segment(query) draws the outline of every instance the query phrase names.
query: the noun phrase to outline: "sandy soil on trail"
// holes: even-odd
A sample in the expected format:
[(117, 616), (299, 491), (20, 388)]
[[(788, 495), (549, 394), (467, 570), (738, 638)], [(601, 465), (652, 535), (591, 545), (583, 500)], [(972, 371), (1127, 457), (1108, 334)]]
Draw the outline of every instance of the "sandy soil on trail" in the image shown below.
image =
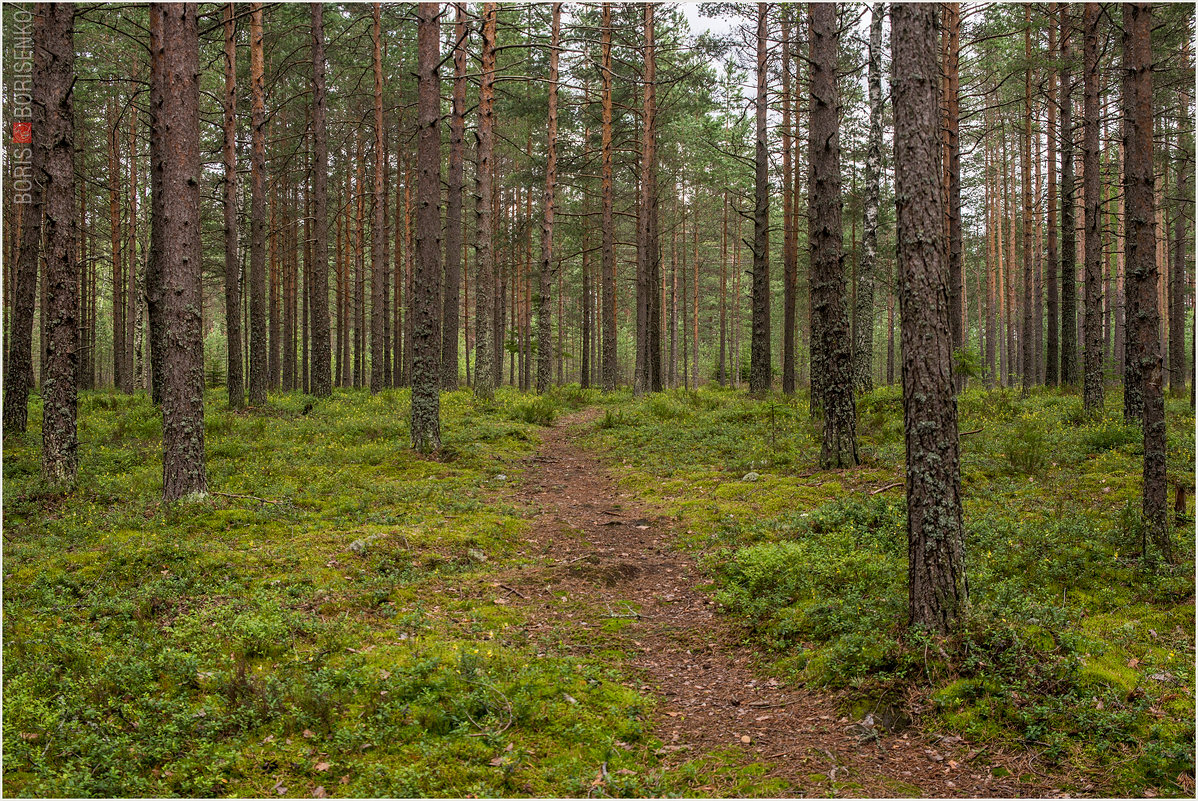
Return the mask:
[[(708, 581), (691, 556), (670, 546), (674, 539), (668, 521), (657, 519), (615, 484), (596, 455), (573, 444), (580, 427), (594, 420), (595, 410), (583, 410), (544, 430), (541, 450), (528, 460), (528, 471), (514, 498), (536, 513), (527, 548), (551, 563), (543, 568), (504, 576), (511, 603), (530, 612), (532, 632), (571, 640), (575, 631), (583, 649), (612, 617), (630, 617), (631, 623), (612, 639), (635, 655), (643, 691), (661, 698), (654, 726), (666, 760), (680, 763), (715, 748), (741, 747), (748, 761), (765, 763), (767, 776), (787, 779), (796, 795), (998, 797), (1063, 796), (1027, 755), (1018, 756), (979, 749), (956, 737), (938, 738), (915, 729), (890, 733), (862, 725), (839, 712), (839, 695), (785, 685), (752, 670), (753, 650), (739, 643), (735, 625), (718, 614), (711, 598), (695, 587)], [(720, 795), (731, 788), (695, 787), (694, 793)], [(562, 604), (563, 594), (576, 603)]]

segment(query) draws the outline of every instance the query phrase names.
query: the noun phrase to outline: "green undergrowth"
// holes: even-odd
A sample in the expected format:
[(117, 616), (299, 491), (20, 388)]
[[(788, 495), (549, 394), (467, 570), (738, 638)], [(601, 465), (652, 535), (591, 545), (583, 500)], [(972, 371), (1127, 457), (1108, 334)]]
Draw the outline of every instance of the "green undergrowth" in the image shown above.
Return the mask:
[(208, 497), (174, 505), (161, 504), (161, 414), (142, 396), (87, 392), (80, 395), (80, 478), (67, 495), (43, 487), (38, 476), (40, 408), (34, 398), (29, 433), (7, 440), (4, 455), (4, 782), (7, 795), (66, 796), (544, 796), (686, 794), (722, 775), (741, 776), (741, 762), (730, 758), (666, 768), (647, 724), (655, 701), (637, 691), (619, 652), (580, 658), (561, 646), (533, 638), (490, 578), (495, 571), (527, 564), (516, 550), (528, 520), (508, 497), (542, 425), (592, 401), (594, 393), (573, 388), (536, 398), (504, 389), (482, 405), (467, 390), (442, 395), (443, 453), (436, 459), (417, 457), (408, 446), (408, 392), (339, 391), (324, 401), (298, 394), (271, 396), (269, 408), (234, 414), (218, 391), (209, 393), (206, 420)]
[(1110, 392), (1102, 414), (1085, 415), (1079, 396), (1067, 393), (967, 390), (959, 400), (962, 458), (970, 612), (963, 628), (943, 642), (906, 628), (906, 513), (901, 484), (904, 449), (901, 393), (882, 387), (857, 402), (861, 468), (839, 471), (818, 470), (819, 429), (809, 421), (804, 397), (755, 399), (727, 390), (674, 391), (624, 404), (598, 418), (589, 442), (608, 453), (627, 486), (678, 522), (681, 543), (697, 551), (716, 579), (716, 599), (745, 625), (751, 641), (768, 650), (776, 671), (811, 685), (849, 688), (851, 709), (860, 714), (906, 704), (902, 714), (922, 714), (924, 724), (975, 740), (1034, 749), (1043, 761), (1119, 795), (1155, 791), (1182, 794), (1194, 771), (1194, 419), (1185, 400), (1168, 400), (1170, 500), (1177, 484), (1186, 490), (1187, 512), (1172, 532), (1181, 563), (1166, 566), (1153, 551), (1142, 555), (1139, 520), (1142, 441), (1138, 427), (1122, 425), (1120, 398)]

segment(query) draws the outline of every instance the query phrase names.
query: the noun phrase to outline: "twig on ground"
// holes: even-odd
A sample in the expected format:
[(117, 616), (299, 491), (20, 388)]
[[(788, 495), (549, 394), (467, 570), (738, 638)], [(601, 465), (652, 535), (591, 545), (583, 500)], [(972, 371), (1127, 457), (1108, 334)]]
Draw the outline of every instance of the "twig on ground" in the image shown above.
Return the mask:
[(527, 600), (528, 596), (516, 589), (512, 587), (505, 584), (498, 585), (503, 589), (515, 594), (523, 599)]
[(879, 488), (870, 491), (869, 493), (871, 496), (879, 494), (885, 491), (899, 487), (904, 485), (905, 481), (898, 481), (883, 486)]
[(980, 433), (985, 429), (983, 428), (979, 428), (974, 430), (962, 432), (959, 433), (959, 437), (967, 436), (975, 434)]

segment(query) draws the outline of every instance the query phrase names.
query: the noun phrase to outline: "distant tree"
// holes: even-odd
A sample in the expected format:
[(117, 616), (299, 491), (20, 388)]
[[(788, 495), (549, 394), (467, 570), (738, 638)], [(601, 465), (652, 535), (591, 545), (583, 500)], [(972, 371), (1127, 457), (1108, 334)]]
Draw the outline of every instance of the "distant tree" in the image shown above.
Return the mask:
[(892, 8), (892, 93), (894, 113), (894, 156), (902, 346), (902, 373), (907, 461), (906, 488), (907, 495), (910, 623), (947, 635), (965, 614), (968, 598), (965, 572), (956, 403), (954, 397), (948, 268), (942, 202), (943, 198), (937, 52), (937, 7), (931, 4), (893, 4)]
[(34, 50), (40, 55), (34, 74), (35, 101), (42, 106), (44, 128), (35, 135), (46, 138), (44, 158), (44, 228), (46, 290), (42, 315), (46, 344), (43, 388), (42, 475), (49, 484), (73, 484), (78, 470), (77, 404), (78, 330), (78, 274), (76, 241), (74, 149), (74, 106), (73, 89), (75, 82), (74, 3), (39, 3), (34, 15), (43, 18)]

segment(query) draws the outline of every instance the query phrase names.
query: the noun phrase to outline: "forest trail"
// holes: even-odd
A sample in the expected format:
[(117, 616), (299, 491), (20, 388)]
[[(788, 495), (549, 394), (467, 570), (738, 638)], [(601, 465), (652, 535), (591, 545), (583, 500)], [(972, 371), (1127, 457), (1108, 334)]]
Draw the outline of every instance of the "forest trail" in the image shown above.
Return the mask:
[[(633, 655), (632, 664), (642, 675), (628, 678), (629, 684), (660, 699), (651, 728), (665, 744), (660, 754), (673, 765), (719, 749), (742, 748), (748, 761), (763, 763), (766, 778), (785, 779), (794, 795), (984, 797), (1061, 796), (1051, 779), (1033, 768), (1030, 755), (997, 754), (954, 737), (925, 736), (916, 727), (890, 733), (849, 718), (837, 706), (842, 696), (786, 685), (752, 669), (754, 651), (742, 644), (735, 624), (717, 615), (714, 601), (698, 587), (708, 581), (693, 557), (674, 548), (670, 522), (655, 517), (619, 488), (596, 455), (574, 444), (580, 427), (594, 420), (598, 410), (587, 408), (544, 430), (542, 447), (527, 460), (528, 470), (514, 499), (536, 512), (525, 548), (548, 565), (505, 575), (501, 586), (511, 590), (509, 602), (529, 613), (529, 634), (577, 652), (616, 647)], [(726, 795), (731, 788), (691, 787), (695, 794)], [(617, 632), (603, 624), (626, 618), (629, 623)]]

